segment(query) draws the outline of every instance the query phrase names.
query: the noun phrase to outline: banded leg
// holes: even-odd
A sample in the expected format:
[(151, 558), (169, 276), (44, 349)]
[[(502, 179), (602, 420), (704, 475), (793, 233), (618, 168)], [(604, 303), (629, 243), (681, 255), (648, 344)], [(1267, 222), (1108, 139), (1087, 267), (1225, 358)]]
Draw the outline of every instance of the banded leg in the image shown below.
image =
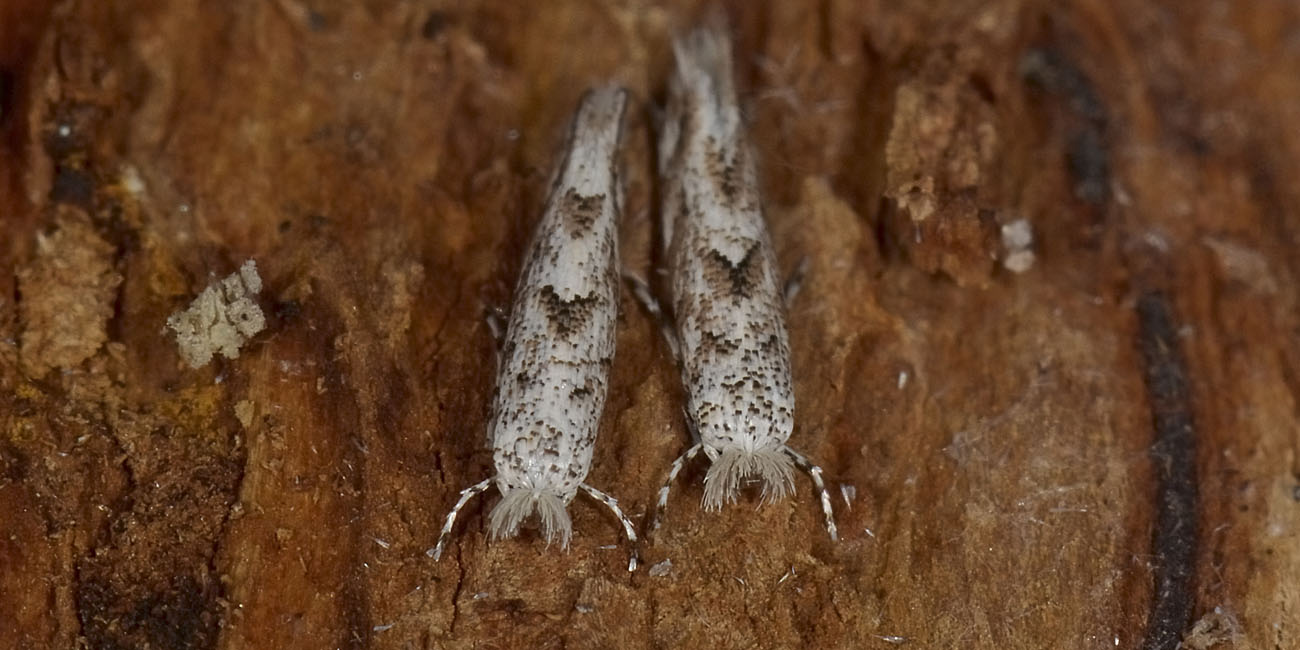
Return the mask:
[(795, 268), (788, 276), (783, 289), (783, 297), (786, 309), (791, 309), (794, 300), (802, 288), (802, 285), (807, 273), (810, 263), (809, 257), (805, 255), (800, 259)]
[(813, 464), (807, 457), (787, 446), (783, 450), (794, 462), (799, 468), (809, 474), (814, 485), (819, 494), (826, 522), (826, 527), (832, 542), (838, 542), (837, 528), (834, 519), (830, 494), (825, 485), (822, 468)]
[(670, 349), (675, 364), (680, 365), (680, 344), (677, 338), (675, 330), (671, 321), (663, 311), (659, 302), (654, 297), (645, 281), (630, 272), (625, 272), (622, 277), (631, 287), (633, 294), (659, 326), (662, 335)]
[(699, 434), (698, 429), (687, 405), (683, 404), (682, 409), (685, 422), (692, 440), (692, 444), (697, 445), (701, 444), (702, 440)]
[(702, 444), (696, 443), (674, 461), (666, 481), (659, 491), (654, 515), (647, 536), (648, 542), (661, 525), (667, 507), (671, 486), (684, 466), (704, 449)]
[(639, 542), (632, 523), (618, 506), (616, 499), (587, 484), (582, 484), (580, 487), (595, 499), (610, 509), (623, 526), (631, 548), (631, 553), (628, 568), (629, 573), (635, 571), (639, 561)]
[(491, 477), (467, 488), (460, 493), (460, 497), (450, 512), (441, 531), (436, 546), (425, 553), (432, 558), (436, 561), (439, 560), (448, 537), (454, 526), (455, 521), (459, 512), (469, 500), (487, 490), (492, 486), (495, 477)]

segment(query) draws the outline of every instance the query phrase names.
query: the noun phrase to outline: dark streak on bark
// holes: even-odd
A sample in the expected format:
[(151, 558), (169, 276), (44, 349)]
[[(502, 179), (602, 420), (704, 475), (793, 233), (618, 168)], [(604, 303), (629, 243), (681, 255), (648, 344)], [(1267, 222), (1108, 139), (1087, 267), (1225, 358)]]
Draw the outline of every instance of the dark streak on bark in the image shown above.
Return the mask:
[[(365, 475), (366, 456), (357, 445), (345, 444), (343, 451), (343, 463), (345, 470), (341, 477), (351, 492), (348, 527), (351, 539), (351, 553), (354, 559), (352, 571), (341, 589), (343, 612), (349, 636), (343, 643), (343, 647), (359, 650), (371, 647), (372, 637), (370, 591), (367, 585), (367, 574), (365, 546), (360, 540), (364, 535), (364, 527), (358, 524), (364, 519), (367, 495)], [(352, 412), (346, 415), (360, 422), (359, 413)]]
[(1060, 51), (1047, 47), (1029, 49), (1020, 60), (1019, 71), (1025, 80), (1065, 99), (1072, 113), (1091, 123), (1098, 128), (1103, 128), (1108, 121), (1108, 113), (1105, 106), (1090, 79)]
[(13, 71), (6, 68), (0, 68), (0, 130), (2, 130), (13, 110), (13, 108), (16, 103), (15, 98), (17, 94), (16, 89), (16, 82), (17, 76)]
[(457, 625), (461, 618), (460, 600), (465, 584), (466, 571), (463, 554), (460, 552), (461, 547), (457, 544), (457, 556), (456, 560), (457, 574), (456, 583), (452, 593), (451, 600), (452, 614), (450, 622), (448, 626), (448, 632), (454, 634), (456, 630)]
[[(1162, 273), (1153, 267), (1151, 258), (1131, 258), (1129, 266), (1144, 289), (1137, 303), (1139, 326), (1138, 342), (1144, 362), (1145, 381), (1155, 434), (1150, 452), (1158, 483), (1155, 499), (1156, 521), (1151, 551), (1156, 559), (1154, 595), (1142, 644), (1143, 650), (1177, 650), (1183, 633), (1190, 620), (1195, 600), (1193, 592), (1197, 538), (1196, 438), (1188, 386), (1188, 375), (1177, 337), (1177, 325), (1167, 293), (1151, 287), (1169, 286), (1162, 282), (1152, 282)], [(1076, 197), (1097, 211), (1095, 219), (1103, 220), (1111, 203), (1111, 170), (1108, 132), (1111, 118), (1091, 79), (1064, 53), (1049, 47), (1028, 50), (1021, 60), (1020, 73), (1027, 83), (1063, 100), (1067, 107), (1065, 125), (1069, 132), (1066, 158)]]
[(1178, 647), (1183, 630), (1190, 620), (1194, 601), (1192, 592), (1197, 542), (1196, 438), (1189, 391), (1187, 369), (1178, 345), (1176, 325), (1168, 297), (1161, 291), (1147, 291), (1138, 299), (1139, 343), (1145, 364), (1145, 380), (1155, 431), (1155, 441), (1150, 451), (1158, 479), (1156, 506), (1158, 511), (1153, 543), (1156, 566), (1154, 599), (1142, 647), (1146, 650), (1173, 650)]
[[(330, 478), (336, 497), (340, 499), (347, 518), (337, 538), (338, 554), (348, 557), (348, 568), (339, 572), (346, 577), (339, 583), (338, 600), (340, 609), (339, 634), (335, 647), (362, 650), (370, 647), (372, 639), (371, 608), (365, 563), (367, 559), (363, 521), (366, 510), (366, 456), (355, 442), (374, 442), (365, 434), (374, 424), (364, 425), (360, 404), (363, 399), (353, 378), (363, 376), (370, 380), (364, 369), (349, 366), (343, 357), (323, 354), (321, 365), (324, 389), (315, 407), (328, 416), (328, 421), (340, 424), (333, 435), (346, 436), (333, 442), (338, 445), (336, 470)], [(331, 310), (314, 310), (305, 318), (315, 323), (315, 346), (325, 347), (348, 328), (343, 318)]]
[(1074, 193), (1077, 198), (1094, 206), (1104, 206), (1110, 198), (1111, 176), (1106, 134), (1109, 121), (1108, 112), (1089, 77), (1061, 52), (1050, 48), (1035, 48), (1027, 51), (1021, 59), (1019, 70), (1026, 82), (1064, 100), (1072, 117), (1066, 158), (1068, 167), (1075, 182)]

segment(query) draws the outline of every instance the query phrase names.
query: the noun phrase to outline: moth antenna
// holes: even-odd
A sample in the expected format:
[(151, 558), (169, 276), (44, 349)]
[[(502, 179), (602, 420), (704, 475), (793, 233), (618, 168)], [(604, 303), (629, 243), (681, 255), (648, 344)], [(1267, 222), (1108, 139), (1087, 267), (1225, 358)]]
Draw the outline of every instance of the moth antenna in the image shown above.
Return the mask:
[(463, 490), (458, 500), (448, 515), (441, 531), (435, 547), (426, 552), (435, 562), (439, 560), (446, 543), (453, 528), (458, 514), (465, 505), (474, 497), (489, 489), (496, 477), (490, 477)]
[(646, 536), (648, 542), (662, 524), (667, 508), (671, 486), (684, 466), (704, 449), (702, 444), (695, 444), (675, 460), (665, 481), (658, 494), (655, 512)]
[(632, 523), (618, 506), (616, 499), (589, 485), (583, 483), (580, 487), (596, 500), (610, 509), (623, 526), (631, 548), (628, 568), (629, 572), (635, 571), (639, 560), (639, 542)]
[(800, 469), (808, 473), (814, 485), (820, 496), (821, 505), (825, 519), (825, 526), (832, 542), (838, 542), (837, 527), (834, 518), (831, 498), (824, 481), (822, 468), (814, 464), (804, 455), (786, 446), (782, 450)]

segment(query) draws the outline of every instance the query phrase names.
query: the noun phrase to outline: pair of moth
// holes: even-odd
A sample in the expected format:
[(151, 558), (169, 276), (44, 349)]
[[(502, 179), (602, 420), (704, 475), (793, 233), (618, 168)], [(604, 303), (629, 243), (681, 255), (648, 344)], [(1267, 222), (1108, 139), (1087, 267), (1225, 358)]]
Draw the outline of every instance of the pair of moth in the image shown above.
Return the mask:
[[(670, 280), (673, 321), (670, 325), (644, 283), (630, 280), (639, 298), (662, 325), (686, 389), (686, 417), (694, 442), (673, 464), (659, 493), (651, 533), (660, 526), (673, 482), (684, 465), (702, 452), (712, 462), (705, 478), (703, 505), (709, 511), (734, 502), (749, 476), (760, 479), (764, 500), (777, 500), (792, 492), (794, 467), (808, 471), (819, 493), (829, 535), (837, 539), (830, 498), (819, 467), (785, 444), (794, 429), (794, 399), (784, 312), (787, 295), (778, 280), (776, 260), (763, 218), (755, 165), (745, 137), (732, 74), (730, 41), (719, 29), (700, 29), (674, 42), (675, 66), (658, 146), (659, 172), (663, 179), (662, 238)], [(608, 507), (623, 524), (633, 550), (628, 570), (636, 570), (636, 530), (613, 498), (586, 483), (613, 358), (620, 286), (617, 232), (623, 202), (616, 163), (628, 93), (615, 86), (591, 90), (581, 101), (542, 218), (525, 259), (502, 346), (489, 432), (496, 475), (461, 491), (430, 554), (438, 560), (461, 510), (470, 499), (495, 485), (503, 497), (488, 516), (492, 539), (513, 537), (524, 519), (536, 512), (548, 544), (556, 539), (567, 549), (572, 525), (566, 509), (580, 489)]]

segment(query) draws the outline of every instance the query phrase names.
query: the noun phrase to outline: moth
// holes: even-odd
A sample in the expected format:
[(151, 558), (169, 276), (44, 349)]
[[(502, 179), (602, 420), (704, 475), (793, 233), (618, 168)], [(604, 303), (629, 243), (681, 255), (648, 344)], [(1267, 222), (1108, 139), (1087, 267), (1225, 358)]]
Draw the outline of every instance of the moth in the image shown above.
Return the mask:
[(798, 290), (795, 280), (783, 291), (777, 276), (777, 264), (764, 219), (755, 162), (746, 137), (733, 81), (730, 40), (720, 28), (702, 28), (674, 41), (675, 64), (658, 145), (659, 167), (662, 186), (662, 235), (674, 323), (670, 326), (643, 282), (632, 279), (637, 295), (660, 321), (678, 364), (686, 394), (685, 414), (695, 443), (676, 459), (658, 496), (651, 534), (661, 525), (671, 485), (685, 464), (702, 452), (711, 463), (705, 478), (703, 507), (710, 512), (734, 501), (748, 479), (755, 476), (762, 485), (762, 501), (776, 501), (794, 492), (793, 475), (796, 466), (809, 474), (819, 494), (830, 539), (837, 540), (837, 531), (821, 468), (786, 444), (794, 429), (794, 398), (785, 310), (786, 302)]
[(463, 490), (448, 516), (430, 556), (439, 559), (460, 510), (471, 498), (495, 486), (503, 497), (488, 516), (491, 539), (515, 537), (522, 522), (536, 512), (548, 545), (555, 540), (567, 551), (573, 529), (567, 507), (581, 490), (609, 508), (622, 524), (633, 550), (628, 571), (636, 570), (636, 537), (633, 526), (612, 497), (584, 482), (590, 470), (615, 348), (615, 328), (620, 294), (617, 230), (624, 201), (616, 167), (628, 92), (612, 85), (589, 91), (580, 102), (542, 216), (525, 258), (500, 352), (497, 385), (488, 429), (496, 474)]

